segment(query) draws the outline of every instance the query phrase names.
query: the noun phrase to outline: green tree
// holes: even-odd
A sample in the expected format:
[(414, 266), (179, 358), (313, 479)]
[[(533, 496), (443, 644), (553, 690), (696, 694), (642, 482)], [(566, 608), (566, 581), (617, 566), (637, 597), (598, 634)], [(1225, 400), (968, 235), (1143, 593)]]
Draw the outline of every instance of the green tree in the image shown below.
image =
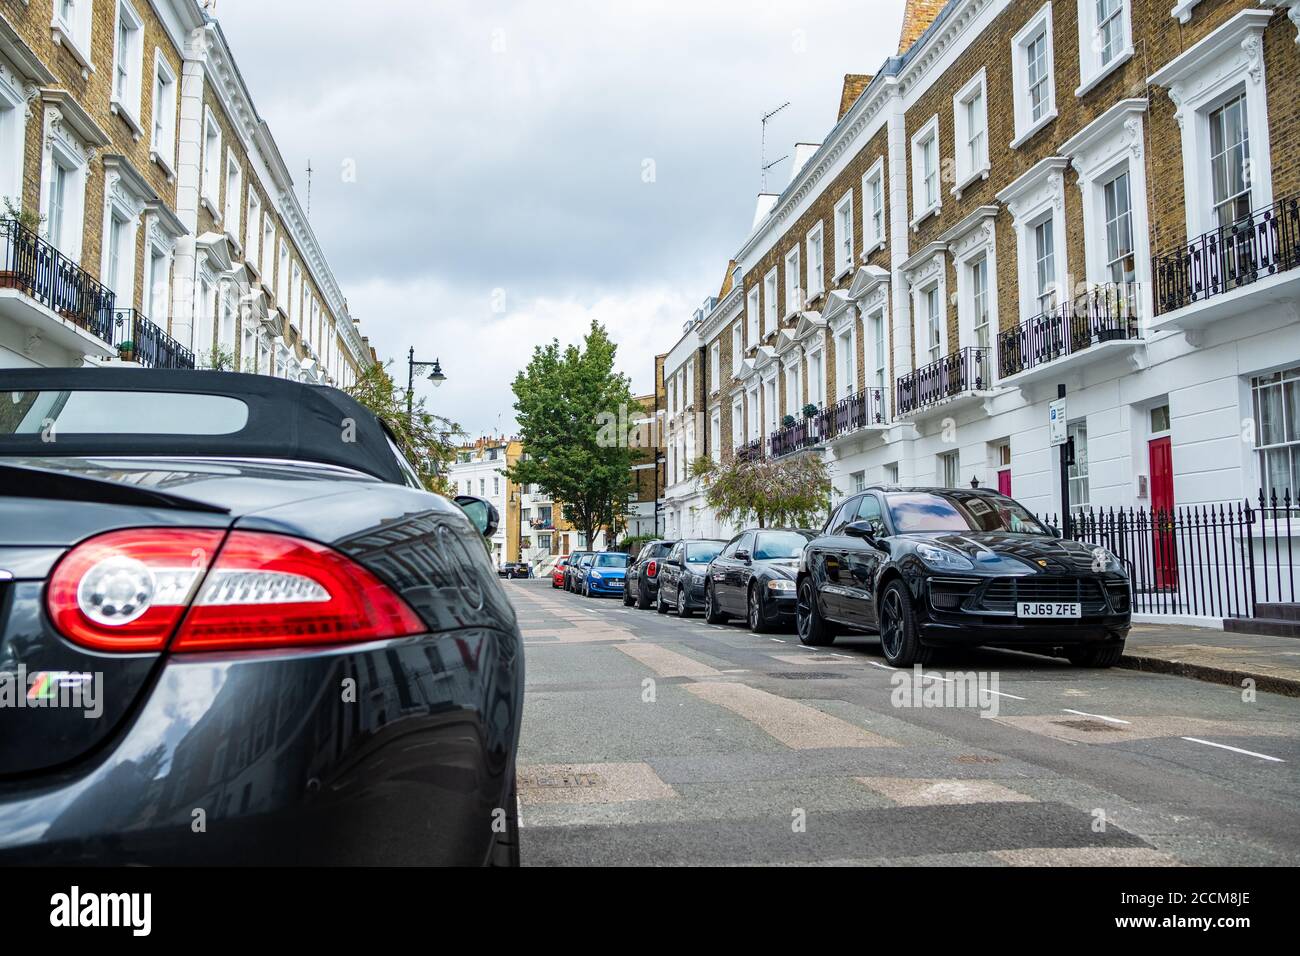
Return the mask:
[(692, 474), (700, 478), (706, 490), (706, 500), (724, 522), (739, 525), (747, 524), (752, 518), (759, 527), (776, 526), (812, 527), (821, 525), (825, 519), (830, 498), (834, 491), (825, 460), (814, 454), (799, 454), (779, 459), (745, 460), (737, 456), (720, 465), (704, 457), (693, 464)]
[(423, 397), (415, 401), (412, 415), (407, 414), (405, 396), (401, 394), (388, 370), (389, 363), (376, 363), (360, 371), (355, 382), (346, 392), (385, 423), (392, 432), (400, 449), (430, 491), (446, 495), (452, 494), (446, 479), (447, 466), (454, 461), (457, 447), (465, 434), (459, 425), (426, 409)]
[(641, 408), (635, 405), (628, 378), (614, 369), (616, 346), (600, 323), (593, 322), (581, 345), (560, 346), (558, 340), (536, 348), (528, 366), (518, 373), (512, 387), (516, 398), (515, 407), (525, 453), (507, 472), (509, 479), (521, 485), (535, 484), (562, 503), (563, 515), (591, 544), (602, 527), (612, 529), (626, 513), (626, 502), (632, 486), (632, 450), (626, 432), (627, 418), (640, 416)]

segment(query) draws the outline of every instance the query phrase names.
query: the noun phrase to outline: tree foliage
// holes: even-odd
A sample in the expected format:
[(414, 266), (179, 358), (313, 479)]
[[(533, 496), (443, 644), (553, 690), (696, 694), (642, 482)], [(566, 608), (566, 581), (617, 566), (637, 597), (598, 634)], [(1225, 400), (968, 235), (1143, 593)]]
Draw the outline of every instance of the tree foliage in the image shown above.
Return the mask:
[(594, 321), (580, 345), (561, 346), (557, 340), (536, 348), (528, 366), (518, 373), (512, 386), (516, 399), (514, 406), (524, 446), (524, 456), (506, 471), (511, 482), (536, 485), (562, 503), (564, 517), (592, 543), (601, 528), (615, 529), (626, 513), (633, 455), (624, 429), (629, 417), (639, 416), (628, 378), (613, 368), (617, 347), (600, 324)]
[(414, 402), (411, 416), (407, 414), (406, 396), (398, 389), (388, 369), (391, 363), (373, 364), (360, 372), (355, 382), (345, 392), (383, 421), (392, 432), (400, 449), (429, 490), (446, 495), (453, 493), (446, 479), (447, 468), (455, 459), (456, 450), (464, 436), (463, 430), (454, 422), (428, 411), (422, 398)]
[(831, 496), (834, 490), (825, 461), (817, 455), (800, 454), (778, 459), (745, 460), (737, 456), (719, 465), (706, 458), (696, 462), (692, 472), (703, 481), (708, 503), (723, 521), (740, 526), (753, 521), (760, 527), (777, 526), (820, 527), (825, 520)]

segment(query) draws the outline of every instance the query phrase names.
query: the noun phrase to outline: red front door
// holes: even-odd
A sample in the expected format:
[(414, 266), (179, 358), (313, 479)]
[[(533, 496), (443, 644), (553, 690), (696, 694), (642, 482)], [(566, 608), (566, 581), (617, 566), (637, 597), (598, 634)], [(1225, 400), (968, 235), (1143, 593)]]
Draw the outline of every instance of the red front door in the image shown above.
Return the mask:
[(1001, 470), (997, 473), (998, 487), (998, 493), (1009, 497), (1011, 494), (1011, 471), (1009, 468)]
[(1171, 440), (1168, 436), (1149, 441), (1150, 486), (1153, 527), (1153, 560), (1156, 586), (1160, 588), (1175, 589), (1177, 585), (1177, 561), (1173, 531), (1174, 513), (1174, 501)]

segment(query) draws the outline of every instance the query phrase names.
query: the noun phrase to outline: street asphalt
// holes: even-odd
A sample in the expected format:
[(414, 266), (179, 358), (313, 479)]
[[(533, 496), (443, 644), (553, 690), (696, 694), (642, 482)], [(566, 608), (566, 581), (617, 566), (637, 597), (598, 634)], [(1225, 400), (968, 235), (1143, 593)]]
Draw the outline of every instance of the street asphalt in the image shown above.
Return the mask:
[(918, 674), (889, 669), (872, 634), (841, 637), (830, 648), (804, 649), (792, 633), (754, 634), (736, 622), (710, 627), (697, 614), (685, 620), (554, 590), (544, 579), (502, 582), (518, 611), (526, 647), (527, 691), (518, 766), (523, 865), (1259, 865), (1300, 864), (1300, 699), (1135, 670), (1084, 670), (1052, 658), (994, 650), (952, 652)]

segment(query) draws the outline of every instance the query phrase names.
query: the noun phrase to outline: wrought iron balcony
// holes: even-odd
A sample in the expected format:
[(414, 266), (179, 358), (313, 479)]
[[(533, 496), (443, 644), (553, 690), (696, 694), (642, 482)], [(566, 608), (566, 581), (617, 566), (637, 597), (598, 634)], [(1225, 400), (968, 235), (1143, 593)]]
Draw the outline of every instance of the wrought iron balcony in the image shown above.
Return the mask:
[(1196, 302), (1246, 286), (1259, 280), (1294, 268), (1300, 263), (1300, 197), (1282, 198), (1233, 223), (1205, 233), (1155, 258), (1153, 268), (1156, 283), (1155, 310), (1158, 315), (1174, 311)]
[(1004, 378), (1029, 370), (1104, 342), (1141, 339), (1139, 322), (1132, 304), (1136, 289), (1124, 285), (1108, 284), (1094, 287), (1074, 300), (1029, 319), (1017, 326), (999, 333), (997, 337), (997, 351), (1000, 374)]
[(816, 417), (817, 428), (823, 440), (830, 440), (848, 432), (870, 425), (884, 425), (887, 421), (882, 388), (868, 388), (859, 391), (821, 410)]
[(735, 456), (739, 459), (745, 461), (752, 461), (761, 459), (763, 457), (764, 445), (763, 439), (759, 438), (744, 444), (737, 446), (735, 450)]
[(95, 279), (75, 262), (15, 219), (0, 220), (0, 287), (17, 289), (78, 327), (106, 343), (112, 343), (115, 294)]
[(114, 324), (112, 344), (121, 351), (124, 345), (131, 345), (131, 360), (149, 368), (174, 369), (195, 369), (195, 358), (193, 352), (185, 347), (136, 309), (114, 310)]
[(981, 391), (991, 387), (988, 371), (989, 348), (967, 347), (957, 350), (942, 358), (896, 379), (896, 415), (907, 415), (971, 391)]

